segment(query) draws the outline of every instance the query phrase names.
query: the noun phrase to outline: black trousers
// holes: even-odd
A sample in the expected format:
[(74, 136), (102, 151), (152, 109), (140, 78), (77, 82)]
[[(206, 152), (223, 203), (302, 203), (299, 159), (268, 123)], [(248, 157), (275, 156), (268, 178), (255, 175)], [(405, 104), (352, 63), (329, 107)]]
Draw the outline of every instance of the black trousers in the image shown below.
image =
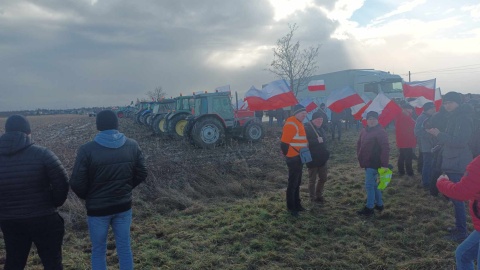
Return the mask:
[(5, 244), (6, 253), (5, 270), (24, 270), (32, 243), (36, 246), (38, 253), (45, 270), (59, 270), (63, 269), (62, 262), (62, 245), (64, 233), (64, 219), (57, 213), (51, 215), (21, 220), (9, 221), (1, 221), (0, 227), (2, 231)]
[(399, 156), (397, 166), (398, 164), (398, 170), (399, 174), (405, 174), (405, 170), (408, 175), (412, 175), (414, 174), (412, 165), (413, 155), (413, 148), (399, 148)]
[(301, 161), (300, 156), (298, 156), (291, 158), (286, 157), (286, 162), (288, 169), (289, 174), (288, 179), (288, 184), (286, 192), (287, 209), (290, 211), (297, 211), (302, 208), (301, 204), (300, 195), (300, 189), (301, 181), (303, 170), (303, 165)]

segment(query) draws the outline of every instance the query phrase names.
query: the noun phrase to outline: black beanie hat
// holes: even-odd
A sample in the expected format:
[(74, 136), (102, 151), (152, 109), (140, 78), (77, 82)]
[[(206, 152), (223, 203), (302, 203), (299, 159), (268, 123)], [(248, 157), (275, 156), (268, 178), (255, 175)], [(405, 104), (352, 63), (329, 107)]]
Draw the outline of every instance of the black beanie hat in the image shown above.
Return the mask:
[(6, 120), (5, 129), (6, 132), (22, 132), (30, 135), (31, 131), (29, 121), (23, 116), (21, 115), (12, 115)]
[(427, 111), (433, 108), (435, 108), (435, 106), (433, 102), (428, 102), (424, 104), (423, 107), (423, 111)]
[(321, 112), (317, 111), (318, 112), (313, 113), (311, 121), (312, 120), (319, 118), (322, 118), (323, 120), (323, 114)]
[(462, 105), (462, 95), (460, 93), (456, 92), (448, 92), (443, 96), (442, 101), (448, 101), (455, 102), (460, 105), (461, 103)]
[(366, 120), (367, 119), (371, 117), (375, 117), (373, 118), (377, 119), (379, 118), (379, 114), (377, 112), (373, 111), (369, 111), (366, 116)]
[(295, 114), (299, 113), (303, 111), (306, 111), (305, 107), (300, 104), (298, 104), (294, 106), (293, 111), (293, 115), (297, 115)]
[(118, 119), (116, 115), (113, 111), (109, 110), (106, 110), (99, 112), (96, 117), (96, 122), (97, 130), (101, 131), (113, 129), (118, 129)]

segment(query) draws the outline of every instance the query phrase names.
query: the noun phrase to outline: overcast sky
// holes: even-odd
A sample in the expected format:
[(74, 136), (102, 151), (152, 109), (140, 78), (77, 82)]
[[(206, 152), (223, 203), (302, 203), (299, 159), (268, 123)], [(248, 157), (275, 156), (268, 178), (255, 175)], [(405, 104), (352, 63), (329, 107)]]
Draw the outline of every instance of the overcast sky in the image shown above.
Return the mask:
[(437, 85), (443, 92), (456, 91), (467, 93), (480, 93), (480, 4), (478, 0), (365, 0), (134, 0), (37, 0), (33, 1), (0, 0), (0, 111), (43, 108), (56, 109), (101, 106), (126, 105), (135, 100), (145, 98), (147, 92), (162, 86), (169, 98), (202, 90), (211, 90), (227, 84), (241, 96), (253, 85), (258, 87), (278, 78), (266, 70), (271, 62), (276, 41), (289, 32), (288, 24), (296, 23), (298, 27), (294, 37), (304, 49), (321, 43), (318, 74), (354, 68), (371, 68), (399, 74), (408, 82), (408, 71), (412, 72), (411, 81), (437, 78)]

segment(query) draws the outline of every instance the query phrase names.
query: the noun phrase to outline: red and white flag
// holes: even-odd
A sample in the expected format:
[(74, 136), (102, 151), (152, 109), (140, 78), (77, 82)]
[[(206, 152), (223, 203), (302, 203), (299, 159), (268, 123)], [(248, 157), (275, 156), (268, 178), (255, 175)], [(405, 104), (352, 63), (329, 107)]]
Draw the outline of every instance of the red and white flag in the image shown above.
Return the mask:
[(307, 97), (299, 103), (303, 106), (304, 106), (307, 112), (310, 112), (316, 109), (318, 106), (312, 99)]
[(422, 96), (420, 97), (418, 97), (410, 100), (407, 102), (415, 108), (415, 111), (418, 116), (419, 115), (423, 112), (423, 105), (429, 102), (434, 102), (431, 100), (429, 100)]
[(363, 101), (363, 103), (358, 104), (351, 107), (352, 113), (353, 116), (355, 120), (362, 120), (362, 116), (365, 110), (371, 102), (371, 100), (369, 100), (369, 98), (364, 95), (361, 95), (361, 97)]
[(308, 86), (308, 90), (311, 91), (322, 91), (326, 90), (326, 89), (325, 85), (324, 80), (313, 80), (309, 82)]
[(331, 110), (338, 113), (342, 112), (345, 109), (364, 102), (362, 98), (350, 87), (346, 87), (338, 91), (333, 91), (328, 97), (326, 102), (326, 106)]
[(436, 111), (439, 111), (441, 106), (442, 106), (442, 101), (441, 90), (440, 88), (436, 88), (435, 93), (435, 97), (434, 102), (436, 109)]
[(261, 90), (257, 89), (253, 86), (246, 92), (244, 100), (248, 101), (249, 108), (254, 111), (261, 110), (273, 110), (284, 107), (291, 106), (298, 104), (298, 101), (285, 80), (278, 80), (271, 82), (267, 85)]
[(413, 98), (424, 97), (428, 100), (433, 101), (435, 97), (436, 79), (432, 79), (430, 80), (425, 81), (421, 81), (407, 82), (403, 83), (403, 89), (404, 97), (407, 98), (411, 97)]
[(393, 101), (388, 98), (383, 92), (380, 92), (366, 109), (365, 111), (364, 118), (365, 118), (367, 112), (374, 111), (380, 115), (378, 120), (380, 125), (384, 127), (386, 126), (399, 115), (402, 111), (399, 105), (398, 105)]

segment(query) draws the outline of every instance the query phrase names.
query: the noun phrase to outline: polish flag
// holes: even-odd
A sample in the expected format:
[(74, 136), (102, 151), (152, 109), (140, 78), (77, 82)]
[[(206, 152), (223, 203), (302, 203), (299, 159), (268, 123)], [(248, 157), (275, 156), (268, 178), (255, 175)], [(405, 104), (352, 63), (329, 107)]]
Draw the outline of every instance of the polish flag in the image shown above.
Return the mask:
[(440, 88), (436, 88), (435, 93), (435, 97), (434, 102), (436, 109), (436, 111), (439, 111), (441, 106), (442, 106), (442, 101), (441, 90)]
[(345, 109), (364, 102), (362, 98), (351, 88), (348, 86), (338, 91), (333, 91), (328, 97), (326, 102), (326, 106), (331, 110), (337, 113), (341, 112)]
[(307, 112), (310, 112), (316, 109), (318, 106), (312, 99), (307, 97), (299, 103), (303, 106), (304, 106)]
[(308, 90), (311, 91), (322, 91), (326, 90), (324, 80), (313, 80), (309, 82), (308, 86)]
[(432, 80), (423, 81), (405, 82), (403, 85), (403, 90), (404, 96), (405, 98), (412, 97), (416, 98), (417, 97), (424, 97), (428, 100), (429, 100), (433, 101), (435, 97), (436, 79), (430, 79)]
[(429, 100), (422, 96), (421, 96), (408, 101), (408, 103), (414, 107), (415, 109), (416, 114), (419, 115), (423, 112), (423, 105), (429, 102), (434, 102), (431, 100)]
[(375, 111), (380, 115), (378, 120), (380, 125), (384, 127), (386, 126), (400, 114), (402, 110), (395, 102), (391, 100), (382, 92), (380, 92), (366, 109), (364, 115), (364, 119), (367, 113), (371, 111)]
[(371, 100), (369, 100), (369, 98), (364, 95), (361, 95), (361, 97), (363, 101), (364, 102), (351, 107), (352, 113), (353, 116), (355, 120), (361, 120), (362, 118), (362, 116), (365, 110), (371, 102)]
[(257, 89), (253, 86), (246, 92), (244, 100), (248, 101), (249, 108), (254, 111), (261, 110), (273, 110), (284, 107), (291, 106), (298, 104), (298, 101), (285, 80), (279, 80), (268, 83), (262, 90)]

